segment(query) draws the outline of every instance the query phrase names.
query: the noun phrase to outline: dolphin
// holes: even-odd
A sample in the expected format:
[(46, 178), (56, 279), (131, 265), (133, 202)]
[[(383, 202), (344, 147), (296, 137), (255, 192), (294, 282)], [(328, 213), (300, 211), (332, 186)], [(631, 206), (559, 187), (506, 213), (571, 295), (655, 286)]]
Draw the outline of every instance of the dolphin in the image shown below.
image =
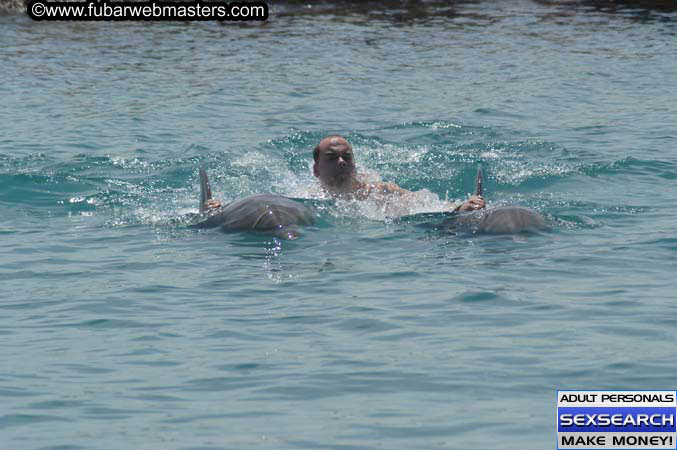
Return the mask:
[[(502, 206), (489, 209), (467, 213), (455, 214), (441, 223), (440, 228), (447, 230), (459, 229), (481, 234), (513, 234), (542, 231), (548, 228), (546, 221), (540, 213), (530, 208), (519, 206)], [(482, 177), (481, 167), (477, 172), (475, 195), (483, 196)]]
[[(303, 205), (290, 199), (276, 195), (252, 195), (234, 201), (220, 208), (215, 213), (199, 223), (189, 226), (193, 228), (204, 229), (220, 227), (223, 232), (256, 231), (269, 232), (278, 237), (285, 239), (295, 239), (299, 237), (297, 227), (314, 224), (314, 217), (311, 211)], [(205, 203), (212, 198), (211, 189), (205, 169), (200, 167), (200, 213), (206, 212)]]

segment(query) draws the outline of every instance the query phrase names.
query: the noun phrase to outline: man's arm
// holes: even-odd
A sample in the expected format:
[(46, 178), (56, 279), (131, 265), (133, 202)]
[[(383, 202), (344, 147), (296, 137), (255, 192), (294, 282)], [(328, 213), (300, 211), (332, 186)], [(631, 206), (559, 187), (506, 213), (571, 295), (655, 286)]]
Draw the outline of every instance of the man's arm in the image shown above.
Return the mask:
[(395, 194), (400, 195), (406, 195), (413, 194), (413, 192), (400, 187), (396, 184), (391, 182), (366, 182), (358, 179), (355, 183), (353, 191), (356, 198), (362, 200), (366, 199), (369, 196), (374, 194), (385, 195)]
[[(471, 195), (467, 201), (456, 207), (453, 211), (464, 212), (472, 211), (482, 209), (484, 209), (486, 205), (484, 199), (478, 195)], [(402, 188), (394, 183), (378, 183), (378, 192), (390, 194), (406, 195), (413, 194), (413, 192)]]
[(379, 193), (387, 194), (391, 194), (406, 195), (414, 193), (406, 189), (402, 188), (396, 184), (391, 182), (386, 182), (384, 183), (377, 183), (375, 187)]
[[(390, 194), (407, 195), (414, 194), (414, 192), (403, 188), (392, 182), (379, 182), (375, 183), (367, 183), (369, 193), (375, 192), (383, 194)], [(477, 210), (485, 208), (485, 201), (481, 196), (475, 195), (471, 195), (467, 201), (454, 208), (453, 211), (461, 212), (465, 212)]]

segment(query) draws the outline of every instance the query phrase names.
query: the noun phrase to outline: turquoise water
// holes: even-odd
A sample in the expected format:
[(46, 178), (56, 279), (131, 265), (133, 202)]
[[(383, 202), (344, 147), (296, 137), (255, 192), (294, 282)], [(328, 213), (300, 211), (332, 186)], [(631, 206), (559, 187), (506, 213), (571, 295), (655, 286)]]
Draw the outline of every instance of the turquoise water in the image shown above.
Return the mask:
[[(605, 9), (520, 2), (459, 3), (452, 7), (429, 4), (421, 10), (382, 11), (345, 4), (277, 7), (265, 25), (197, 23), (36, 23), (23, 16), (0, 16), (0, 351), (0, 447), (10, 449), (292, 449), (554, 448), (555, 389), (675, 389), (676, 357), (677, 181), (677, 12), (668, 10)], [(295, 241), (278, 241), (266, 235), (199, 232), (187, 228), (197, 213), (197, 167), (207, 167), (216, 195), (224, 200), (267, 191), (295, 197), (316, 209), (318, 222)], [(354, 145), (358, 167), (366, 173), (423, 193), (416, 205), (338, 202), (320, 197), (311, 170), (311, 148), (327, 133), (344, 133)], [(447, 234), (422, 225), (439, 216), (441, 200), (466, 197), (478, 166), (484, 168), (486, 197), (491, 205), (520, 204), (540, 210), (554, 229), (538, 236), (498, 237)]]

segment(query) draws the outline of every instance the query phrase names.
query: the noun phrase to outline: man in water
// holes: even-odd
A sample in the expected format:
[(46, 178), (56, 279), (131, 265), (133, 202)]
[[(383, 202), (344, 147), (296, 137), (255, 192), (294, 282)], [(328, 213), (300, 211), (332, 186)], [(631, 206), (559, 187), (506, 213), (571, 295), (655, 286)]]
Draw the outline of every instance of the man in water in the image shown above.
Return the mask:
[[(390, 195), (407, 196), (415, 193), (402, 188), (395, 183), (373, 182), (364, 181), (361, 176), (357, 174), (352, 147), (346, 139), (340, 136), (333, 135), (325, 137), (314, 149), (313, 154), (314, 160), (313, 173), (319, 180), (323, 188), (330, 194), (336, 196), (363, 200), (373, 195)], [(453, 211), (474, 211), (485, 207), (485, 201), (479, 196), (473, 195), (464, 203), (453, 208)]]

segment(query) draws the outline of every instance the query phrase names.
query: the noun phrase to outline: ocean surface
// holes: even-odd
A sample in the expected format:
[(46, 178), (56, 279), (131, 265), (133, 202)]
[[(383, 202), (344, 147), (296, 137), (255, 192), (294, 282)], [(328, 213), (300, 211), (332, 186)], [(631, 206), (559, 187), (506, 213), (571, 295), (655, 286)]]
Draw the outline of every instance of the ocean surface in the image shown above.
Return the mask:
[[(0, 18), (0, 449), (84, 450), (125, 449), (554, 449), (556, 389), (677, 389), (677, 8), (600, 7), (598, 2), (515, 1), (282, 4), (272, 6), (267, 23), (34, 22), (22, 14)], [(198, 219), (198, 169), (207, 168), (216, 196), (224, 202), (259, 192), (291, 196), (314, 209), (318, 221), (297, 240), (282, 241), (265, 234), (198, 231), (187, 227)], [(325, 198), (312, 174), (312, 148), (329, 133), (344, 134), (353, 144), (359, 171), (419, 192), (415, 202), (353, 202)], [(541, 234), (511, 236), (456, 234), (426, 225), (442, 218), (443, 201), (467, 198), (478, 166), (485, 172), (485, 196), (490, 206), (517, 204), (540, 210), (553, 229)]]

